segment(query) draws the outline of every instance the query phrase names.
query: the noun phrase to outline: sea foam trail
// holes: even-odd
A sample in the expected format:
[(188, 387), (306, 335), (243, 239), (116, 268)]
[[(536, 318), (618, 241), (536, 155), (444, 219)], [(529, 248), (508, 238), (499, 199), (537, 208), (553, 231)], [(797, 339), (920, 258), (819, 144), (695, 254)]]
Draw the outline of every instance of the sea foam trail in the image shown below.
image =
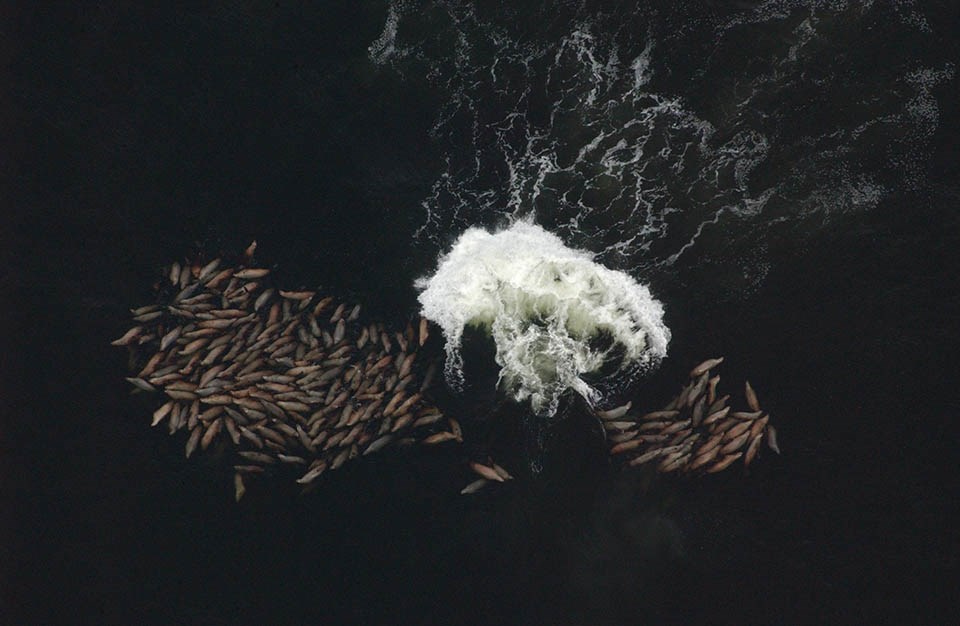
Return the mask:
[(501, 385), (519, 401), (530, 399), (534, 412), (549, 417), (556, 412), (560, 396), (571, 388), (593, 404), (598, 394), (580, 376), (597, 371), (611, 358), (622, 358), (622, 365), (651, 366), (665, 356), (671, 333), (663, 322), (663, 308), (646, 287), (628, 275), (596, 264), (590, 252), (566, 247), (559, 237), (530, 222), (520, 221), (494, 234), (474, 227), (464, 232), (447, 254), (441, 257), (435, 274), (417, 281), (423, 316), (439, 325), (445, 335), (447, 356), (446, 374), (448, 382), (457, 388), (463, 383), (461, 343), (464, 328), (470, 324), (487, 330), (495, 342)]

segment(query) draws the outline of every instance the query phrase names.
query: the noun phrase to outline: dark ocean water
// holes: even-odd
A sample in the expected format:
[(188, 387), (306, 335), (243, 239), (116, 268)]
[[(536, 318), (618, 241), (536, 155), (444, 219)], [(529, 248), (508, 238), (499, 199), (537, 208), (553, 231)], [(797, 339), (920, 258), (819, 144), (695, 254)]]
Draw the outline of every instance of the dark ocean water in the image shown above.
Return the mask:
[[(959, 20), (952, 3), (781, 0), (764, 2), (469, 2), (233, 3), (208, 9), (132, 8), (125, 3), (6, 10), (2, 25), (2, 152), (0, 416), (0, 622), (12, 624), (740, 624), (955, 623), (958, 574), (957, 363), (960, 323), (956, 254), (960, 238)], [(500, 227), (525, 216), (647, 284), (664, 304), (673, 338), (666, 361), (632, 390), (659, 407), (695, 362), (722, 353), (729, 388), (749, 377), (779, 424), (782, 456), (764, 455), (754, 468), (694, 481), (659, 480), (611, 466), (595, 427), (573, 404), (547, 427), (495, 395), (489, 347), (479, 340), (467, 355), (470, 386), (446, 399), (470, 433), (493, 432), (519, 480), (469, 499), (457, 494), (468, 478), (458, 450), (386, 455), (334, 471), (306, 498), (282, 481), (254, 485), (240, 505), (234, 504), (229, 459), (215, 453), (186, 461), (181, 440), (148, 428), (153, 399), (127, 393), (124, 354), (108, 345), (127, 328), (128, 308), (147, 302), (160, 267), (192, 251), (238, 251), (251, 240), (288, 286), (317, 286), (362, 302), (377, 318), (401, 318), (417, 309), (413, 280), (434, 270), (437, 259), (468, 226)]]

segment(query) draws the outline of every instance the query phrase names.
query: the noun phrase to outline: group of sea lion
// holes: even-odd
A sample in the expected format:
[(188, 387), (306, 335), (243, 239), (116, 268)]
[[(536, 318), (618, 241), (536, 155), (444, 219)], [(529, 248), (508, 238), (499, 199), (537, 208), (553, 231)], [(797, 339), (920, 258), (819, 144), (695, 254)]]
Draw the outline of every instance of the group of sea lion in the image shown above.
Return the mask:
[(732, 411), (728, 403), (730, 394), (719, 396), (717, 390), (720, 376), (710, 374), (724, 359), (720, 357), (703, 361), (690, 372), (690, 381), (663, 409), (643, 414), (631, 412), (632, 402), (614, 409), (594, 412), (603, 422), (612, 455), (628, 457), (630, 466), (654, 463), (660, 473), (714, 473), (724, 470), (743, 456), (745, 467), (754, 461), (764, 440), (772, 450), (779, 453), (776, 431), (767, 413), (761, 409), (757, 395), (748, 380), (745, 384), (745, 395), (749, 411)]
[[(112, 344), (129, 347), (132, 376), (127, 379), (137, 390), (161, 393), (166, 399), (153, 414), (152, 426), (166, 422), (171, 435), (185, 428), (189, 433), (185, 446), (186, 457), (218, 440), (232, 446), (235, 453), (235, 495), (238, 501), (245, 494), (247, 478), (281, 465), (301, 468), (297, 482), (309, 489), (325, 471), (336, 469), (352, 459), (392, 446), (431, 445), (463, 441), (460, 423), (437, 408), (431, 393), (439, 358), (424, 358), (422, 349), (430, 335), (430, 323), (422, 317), (396, 329), (363, 319), (360, 305), (351, 306), (313, 291), (281, 289), (273, 283), (271, 270), (254, 263), (255, 241), (235, 264), (226, 265), (222, 259), (171, 264), (156, 285), (157, 302), (131, 310), (135, 325)], [(763, 438), (776, 450), (776, 435), (748, 382), (746, 398), (752, 412), (730, 412), (726, 396), (716, 397), (717, 377), (709, 374), (723, 359), (708, 360), (691, 372), (691, 381), (664, 410), (633, 416), (631, 405), (596, 413), (604, 422), (613, 455), (630, 454), (630, 466), (655, 462), (659, 472), (718, 472), (743, 456), (746, 466), (753, 462)], [(467, 463), (478, 478), (461, 491), (472, 494), (489, 484), (513, 479), (507, 471), (490, 459)]]
[(350, 306), (312, 291), (287, 291), (273, 286), (270, 271), (253, 263), (254, 244), (250, 245), (239, 265), (224, 268), (221, 258), (205, 263), (173, 263), (158, 284), (158, 302), (132, 310), (135, 325), (113, 344), (129, 346), (134, 375), (126, 379), (140, 390), (161, 392), (167, 400), (153, 413), (152, 426), (166, 421), (171, 434), (187, 428), (186, 456), (228, 435), (237, 455), (235, 483), (238, 500), (245, 490), (244, 478), (280, 463), (302, 468), (299, 484), (310, 485), (327, 469), (337, 469), (351, 459), (394, 445), (431, 444), (462, 440), (460, 425), (429, 402), (429, 389), (438, 365), (417, 359), (429, 335), (429, 324), (423, 319), (392, 332), (383, 324), (363, 322), (359, 305)]

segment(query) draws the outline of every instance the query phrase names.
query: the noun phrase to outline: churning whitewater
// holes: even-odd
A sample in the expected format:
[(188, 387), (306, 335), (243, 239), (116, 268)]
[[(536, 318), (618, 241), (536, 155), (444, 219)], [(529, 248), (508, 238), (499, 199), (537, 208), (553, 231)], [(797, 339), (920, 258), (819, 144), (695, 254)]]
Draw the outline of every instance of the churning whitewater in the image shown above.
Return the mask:
[(472, 325), (488, 331), (495, 344), (501, 386), (518, 401), (530, 400), (533, 409), (538, 415), (551, 416), (557, 411), (560, 395), (571, 388), (593, 405), (598, 394), (581, 376), (595, 372), (614, 358), (620, 359), (619, 366), (651, 367), (665, 356), (671, 333), (663, 322), (663, 305), (653, 298), (648, 288), (627, 275), (595, 263), (591, 252), (566, 247), (560, 238), (537, 225), (520, 221), (494, 234), (478, 228), (469, 228), (440, 260), (435, 274), (417, 281), (423, 316), (440, 326), (445, 336), (447, 356), (446, 375), (449, 383), (458, 388), (463, 382), (461, 342), (465, 326)]

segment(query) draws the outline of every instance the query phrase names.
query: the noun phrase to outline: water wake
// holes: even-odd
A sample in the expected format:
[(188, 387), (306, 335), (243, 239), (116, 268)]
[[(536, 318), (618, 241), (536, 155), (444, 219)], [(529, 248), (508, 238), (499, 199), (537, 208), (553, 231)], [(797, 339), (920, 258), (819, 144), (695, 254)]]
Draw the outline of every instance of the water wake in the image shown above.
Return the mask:
[(495, 343), (501, 385), (518, 401), (530, 400), (534, 412), (549, 417), (556, 412), (560, 396), (570, 388), (591, 402), (597, 399), (595, 390), (581, 378), (616, 360), (618, 366), (651, 367), (665, 355), (671, 332), (663, 323), (663, 306), (651, 296), (649, 289), (626, 274), (595, 264), (592, 253), (566, 247), (560, 238), (529, 222), (519, 221), (495, 234), (473, 227), (462, 234), (447, 254), (442, 257), (434, 275), (416, 281), (423, 315), (440, 326), (446, 338), (448, 382), (456, 388), (463, 383), (461, 342), (465, 326), (472, 325), (488, 331)]
[[(910, 0), (888, 3), (829, 0), (769, 0), (753, 3), (667, 3), (654, 9), (645, 3), (539, 0), (490, 11), (459, 0), (437, 0), (427, 12), (416, 3), (391, 0), (381, 37), (370, 47), (370, 61), (387, 72), (428, 83), (437, 95), (431, 138), (444, 164), (421, 203), (425, 218), (414, 236), (420, 245), (440, 246), (468, 226), (491, 226), (528, 215), (573, 246), (598, 250), (597, 261), (681, 291), (696, 289), (713, 301), (744, 299), (761, 286), (771, 267), (839, 220), (875, 209), (894, 189), (922, 190), (933, 136), (946, 110), (936, 94), (939, 86), (955, 79), (956, 62), (918, 43), (934, 31), (921, 6)], [(907, 36), (918, 46), (890, 46), (883, 43)]]

